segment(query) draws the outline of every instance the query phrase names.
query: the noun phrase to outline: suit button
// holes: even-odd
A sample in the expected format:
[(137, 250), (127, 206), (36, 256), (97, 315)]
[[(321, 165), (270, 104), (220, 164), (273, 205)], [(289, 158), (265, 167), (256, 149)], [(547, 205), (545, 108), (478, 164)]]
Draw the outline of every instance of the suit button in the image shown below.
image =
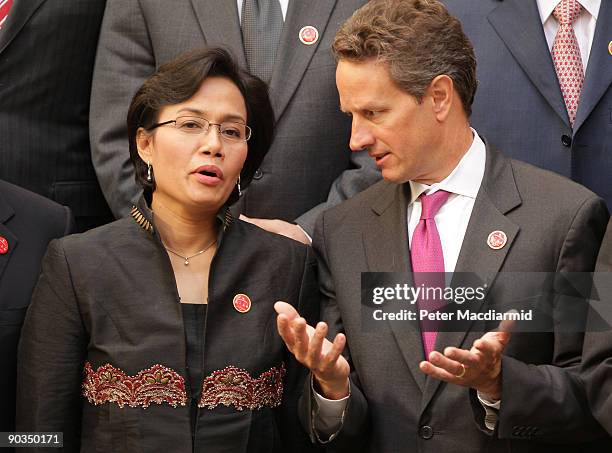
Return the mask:
[(570, 147), (572, 144), (572, 138), (569, 136), (565, 134), (563, 136), (562, 134), (561, 140), (562, 144), (566, 147)]
[(260, 180), (263, 176), (263, 172), (259, 169), (257, 169), (254, 174), (253, 179), (258, 180)]
[(423, 425), (425, 426), (420, 427), (419, 434), (422, 438), (427, 440), (432, 438), (434, 433), (433, 434), (433, 430), (430, 426), (426, 425)]

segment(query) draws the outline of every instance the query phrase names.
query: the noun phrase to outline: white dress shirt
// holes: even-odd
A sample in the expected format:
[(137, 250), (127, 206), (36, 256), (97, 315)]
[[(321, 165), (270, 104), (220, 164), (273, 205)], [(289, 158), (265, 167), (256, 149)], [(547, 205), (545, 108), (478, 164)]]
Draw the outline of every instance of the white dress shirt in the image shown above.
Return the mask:
[[(578, 0), (583, 7), (579, 16), (576, 20), (573, 25), (574, 30), (581, 53), (583, 65), (583, 70), (586, 72), (589, 57), (595, 31), (598, 14), (601, 4), (601, 0)], [(552, 14), (554, 9), (561, 0), (537, 0), (537, 4), (542, 24), (549, 49), (552, 50), (553, 43), (559, 27), (559, 24)]]
[(484, 142), (472, 128), (474, 136), (472, 144), (453, 171), (443, 180), (430, 186), (416, 182), (410, 181), (411, 197), (407, 209), (407, 221), (410, 246), (412, 242), (412, 236), (420, 219), (422, 204), (418, 198), (423, 192), (427, 195), (432, 194), (439, 190), (445, 190), (451, 194), (434, 218), (440, 237), (444, 258), (445, 272), (454, 272), (476, 197), (484, 175), (486, 152)]
[[(282, 12), (283, 18), (283, 20), (286, 20), (286, 16), (288, 7), (289, 0), (278, 0), (280, 4)], [(241, 22), (241, 18), (242, 10), (243, 0), (237, 0), (238, 11), (239, 17), (240, 22)]]

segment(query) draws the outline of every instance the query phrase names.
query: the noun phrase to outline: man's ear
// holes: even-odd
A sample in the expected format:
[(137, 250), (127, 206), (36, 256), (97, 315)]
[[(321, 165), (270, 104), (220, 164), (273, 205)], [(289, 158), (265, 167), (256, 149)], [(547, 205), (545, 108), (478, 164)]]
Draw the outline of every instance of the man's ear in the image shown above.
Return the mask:
[(453, 105), (454, 97), (454, 84), (452, 79), (447, 75), (439, 75), (434, 78), (427, 89), (426, 94), (431, 100), (434, 114), (439, 122), (445, 121), (449, 114)]
[(141, 127), (137, 130), (136, 137), (136, 144), (138, 149), (138, 153), (140, 157), (143, 161), (147, 163), (152, 161), (153, 143), (153, 134), (151, 134)]

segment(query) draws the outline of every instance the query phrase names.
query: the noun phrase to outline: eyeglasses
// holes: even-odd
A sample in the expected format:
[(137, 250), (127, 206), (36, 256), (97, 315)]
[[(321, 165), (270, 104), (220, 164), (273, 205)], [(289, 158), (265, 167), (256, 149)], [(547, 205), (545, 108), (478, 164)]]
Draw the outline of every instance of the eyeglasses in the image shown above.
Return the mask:
[(250, 139), (252, 132), (251, 128), (245, 124), (236, 122), (213, 123), (204, 118), (195, 116), (181, 116), (173, 120), (157, 123), (148, 128), (149, 131), (159, 127), (173, 123), (174, 127), (180, 132), (191, 135), (195, 135), (206, 134), (209, 130), (211, 126), (216, 126), (222, 139), (231, 142), (245, 142)]

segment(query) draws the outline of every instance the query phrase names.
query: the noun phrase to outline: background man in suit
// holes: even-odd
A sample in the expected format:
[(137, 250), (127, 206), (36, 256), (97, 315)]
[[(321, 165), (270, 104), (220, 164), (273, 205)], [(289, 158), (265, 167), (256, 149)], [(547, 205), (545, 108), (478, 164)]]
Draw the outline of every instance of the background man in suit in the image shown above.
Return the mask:
[(98, 184), (91, 160), (88, 132), (89, 99), (95, 51), (104, 8), (105, 0), (5, 0), (0, 7), (0, 21), (4, 18), (0, 32), (0, 178), (13, 183), (70, 207), (75, 216), (77, 230), (82, 231), (114, 220)]
[[(489, 310), (492, 300), (521, 300), (534, 294), (511, 278), (495, 277), (500, 272), (564, 272), (592, 270), (609, 215), (603, 200), (583, 187), (553, 173), (507, 158), (470, 128), (468, 117), (476, 88), (476, 63), (473, 50), (459, 23), (437, 0), (373, 0), (356, 12), (339, 30), (332, 47), (339, 59), (336, 76), (342, 110), (352, 115), (351, 149), (366, 149), (381, 170), (384, 180), (321, 216), (316, 226), (313, 246), (320, 256), (320, 284), (326, 299), (322, 302), (324, 322), (312, 328), (284, 303), (277, 304), (279, 331), (296, 357), (313, 372), (313, 386), (307, 388), (303, 416), (313, 436), (334, 441), (339, 449), (355, 451), (362, 447), (371, 452), (600, 451), (591, 446), (550, 446), (550, 442), (572, 443), (604, 435), (590, 414), (578, 380), (570, 370), (579, 366), (583, 333), (551, 332), (483, 333), (495, 326), (473, 321), (466, 330), (450, 332), (423, 328), (418, 321), (398, 322), (380, 321), (375, 329), (362, 328), (374, 309), (361, 303), (361, 272), (404, 272), (417, 277), (419, 272), (471, 272), (487, 280), (486, 299), (469, 307), (472, 312)], [(346, 342), (353, 368), (349, 381), (348, 361), (338, 354)], [(333, 342), (323, 341), (328, 329)], [(369, 425), (364, 424), (369, 406)]]
[(102, 28), (94, 76), (91, 110), (93, 161), (106, 198), (117, 216), (126, 215), (139, 192), (135, 184), (127, 147), (127, 133), (124, 122), (128, 101), (142, 81), (154, 72), (155, 68), (185, 51), (205, 45), (227, 46), (240, 63), (270, 83), (270, 94), (277, 122), (277, 133), (272, 146), (250, 186), (237, 205), (242, 214), (251, 217), (281, 220), (256, 222), (268, 229), (309, 243), (301, 228), (288, 222), (295, 220), (310, 235), (316, 219), (323, 210), (359, 192), (381, 177), (364, 153), (351, 154), (347, 145), (351, 121), (338, 110), (338, 99), (334, 84), (335, 63), (330, 53), (330, 43), (339, 25), (365, 1), (361, 0), (316, 0), (307, 2), (294, 0), (187, 0), (165, 1), (108, 0)]
[(22, 325), (34, 286), (39, 277), (41, 261), (50, 240), (69, 234), (73, 227), (72, 216), (70, 210), (38, 195), (20, 188), (4, 181), (0, 180), (0, 370), (0, 432), (14, 431), (17, 346)]
[(606, 324), (603, 325), (604, 331), (590, 331), (586, 333), (584, 343), (583, 361), (581, 377), (585, 383), (590, 406), (594, 415), (612, 437), (612, 333), (609, 329), (612, 316), (612, 218), (608, 226), (597, 261), (596, 270), (596, 278), (598, 294), (597, 301), (602, 304), (600, 314), (605, 316)]
[[(472, 125), (510, 156), (567, 176), (584, 185), (606, 200), (608, 208), (612, 208), (612, 35), (612, 2), (597, 0), (485, 0), (478, 1), (443, 0), (450, 12), (460, 19), (467, 34), (474, 46), (479, 68), (479, 87), (473, 106)], [(560, 65), (566, 60), (554, 56), (568, 56), (575, 63), (570, 66)]]

